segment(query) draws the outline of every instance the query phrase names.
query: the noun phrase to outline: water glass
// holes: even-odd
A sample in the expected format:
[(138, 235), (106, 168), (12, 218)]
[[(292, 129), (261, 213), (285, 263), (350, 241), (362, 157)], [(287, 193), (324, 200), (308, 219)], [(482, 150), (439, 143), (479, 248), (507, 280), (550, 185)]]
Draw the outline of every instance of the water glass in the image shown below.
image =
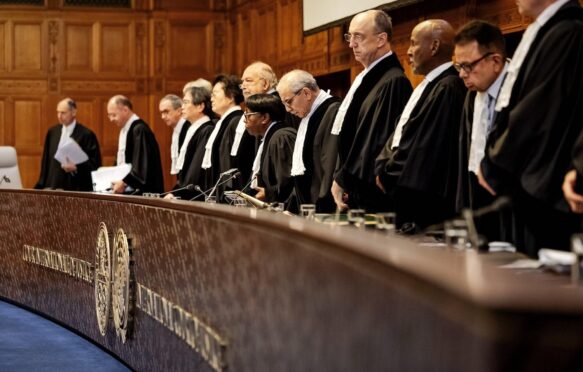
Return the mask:
[(315, 219), (315, 214), (316, 208), (315, 204), (302, 204), (300, 207), (300, 215), (306, 219), (311, 220)]
[(376, 214), (376, 229), (384, 231), (388, 233), (394, 233), (396, 230), (396, 214), (393, 212), (388, 212), (384, 213), (380, 213)]
[(450, 247), (457, 249), (466, 249), (469, 242), (468, 227), (466, 221), (462, 219), (455, 219), (444, 222), (444, 227), (445, 243)]
[(366, 213), (364, 209), (352, 209), (348, 210), (348, 221), (356, 227), (359, 228), (364, 228), (365, 224), (365, 213)]

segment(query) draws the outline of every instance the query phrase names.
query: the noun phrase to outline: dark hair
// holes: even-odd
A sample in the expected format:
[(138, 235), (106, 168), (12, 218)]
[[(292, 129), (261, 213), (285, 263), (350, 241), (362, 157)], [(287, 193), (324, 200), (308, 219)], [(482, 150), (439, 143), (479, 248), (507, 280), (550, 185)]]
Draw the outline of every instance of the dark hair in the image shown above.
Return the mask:
[(222, 83), (224, 92), (226, 97), (233, 99), (236, 105), (238, 105), (244, 101), (244, 97), (240, 85), (242, 82), (237, 76), (233, 75), (220, 74), (216, 76), (213, 82), (213, 86), (218, 83)]
[(245, 102), (247, 107), (250, 111), (265, 114), (269, 114), (272, 121), (282, 121), (285, 116), (285, 108), (280, 98), (275, 95), (271, 94), (256, 94), (247, 98)]
[(466, 44), (475, 41), (477, 42), (482, 52), (494, 51), (502, 55), (504, 59), (506, 56), (505, 41), (500, 28), (488, 22), (479, 20), (472, 20), (460, 28), (455, 36), (454, 41), (455, 44)]
[(377, 32), (382, 32), (387, 33), (387, 40), (390, 41), (392, 40), (393, 31), (392, 24), (392, 20), (388, 13), (388, 11), (384, 9), (375, 9), (374, 25)]
[(195, 105), (203, 103), (204, 105), (203, 113), (212, 119), (216, 116), (212, 110), (211, 98), (210, 94), (206, 88), (198, 87), (192, 87), (187, 90), (191, 95), (192, 99), (192, 104)]
[(77, 105), (75, 101), (72, 99), (69, 98), (66, 100), (69, 110), (73, 111), (77, 109)]
[(128, 98), (122, 95), (116, 95), (118, 96), (114, 96), (114, 103), (117, 105), (121, 105), (127, 107), (131, 110), (133, 110), (133, 106), (131, 100)]

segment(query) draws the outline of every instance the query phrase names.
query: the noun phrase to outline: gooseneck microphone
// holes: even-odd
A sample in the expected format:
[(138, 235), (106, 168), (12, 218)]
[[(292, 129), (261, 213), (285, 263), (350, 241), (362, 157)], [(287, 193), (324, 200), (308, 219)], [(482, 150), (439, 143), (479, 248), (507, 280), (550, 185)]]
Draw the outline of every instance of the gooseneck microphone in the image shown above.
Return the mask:
[(5, 182), (7, 183), (11, 183), (11, 182), (10, 178), (6, 175), (2, 175), (2, 177), (0, 179), (0, 185)]
[(199, 185), (195, 185), (194, 188), (194, 189), (200, 193), (194, 197), (189, 200), (192, 201), (193, 201), (197, 199), (201, 196), (204, 195), (206, 200), (208, 198), (208, 194), (203, 190), (201, 188)]
[(177, 192), (185, 190), (191, 190), (195, 189), (195, 186), (193, 184), (189, 184), (185, 186), (174, 190), (172, 190), (158, 194), (158, 197), (162, 197), (171, 193)]

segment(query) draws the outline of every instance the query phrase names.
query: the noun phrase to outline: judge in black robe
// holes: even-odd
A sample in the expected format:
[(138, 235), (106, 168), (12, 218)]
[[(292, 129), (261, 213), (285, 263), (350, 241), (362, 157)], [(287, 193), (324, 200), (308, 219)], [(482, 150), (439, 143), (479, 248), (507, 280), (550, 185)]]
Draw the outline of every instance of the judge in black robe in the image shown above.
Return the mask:
[[(219, 192), (226, 190), (241, 190), (246, 184), (250, 178), (252, 165), (255, 153), (255, 138), (245, 131), (243, 116), (243, 112), (240, 106), (244, 100), (241, 88), (241, 80), (233, 75), (220, 75), (215, 78), (213, 91), (214, 95), (212, 100), (214, 112), (221, 116), (220, 120), (225, 126), (225, 131), (221, 140), (219, 148), (220, 162), (220, 173), (236, 168), (241, 173), (234, 178), (228, 180), (229, 176), (225, 176), (225, 184), (220, 187)], [(238, 141), (234, 154), (232, 154), (233, 146), (236, 140)]]
[[(482, 184), (497, 194), (510, 195), (513, 199), (514, 224), (518, 227), (513, 242), (519, 250), (535, 257), (540, 247), (563, 249), (569, 249), (571, 234), (579, 230), (581, 217), (568, 212), (568, 206), (561, 192), (563, 179), (571, 164), (571, 153), (574, 144), (581, 131), (583, 116), (583, 43), (583, 15), (580, 4), (573, 0), (561, 6), (538, 31), (519, 68), (510, 94), (506, 105), (502, 99), (513, 65), (512, 61), (497, 102), (497, 113), (493, 130), (488, 140), (487, 153), (481, 164)], [(529, 8), (521, 8), (522, 13), (537, 19), (533, 25), (540, 25), (539, 15)], [(544, 10), (554, 10), (552, 3)], [(519, 63), (515, 56), (513, 62)]]
[(369, 211), (387, 210), (389, 206), (385, 203), (385, 198), (375, 184), (375, 160), (389, 137), (393, 132), (395, 123), (402, 111), (412, 91), (411, 84), (404, 74), (403, 70), (395, 54), (391, 54), (380, 62), (366, 74), (360, 86), (355, 93), (352, 102), (347, 111), (339, 138), (339, 161), (335, 176), (335, 182), (348, 193), (348, 204), (352, 207), (361, 207)]
[(41, 165), (41, 173), (35, 189), (42, 189), (46, 188), (55, 189), (60, 189), (74, 191), (93, 191), (91, 172), (95, 170), (101, 166), (101, 158), (99, 144), (95, 134), (89, 129), (80, 123), (76, 123), (70, 138), (77, 142), (83, 151), (87, 154), (89, 159), (82, 163), (76, 165), (77, 169), (75, 172), (67, 172), (62, 168), (61, 163), (54, 158), (56, 152), (61, 138), (62, 124), (57, 125), (50, 128), (46, 136)]
[(185, 152), (183, 165), (177, 176), (177, 182), (173, 189), (172, 194), (176, 197), (180, 197), (181, 199), (188, 200), (195, 198), (202, 200), (204, 199), (200, 192), (193, 187), (198, 185), (204, 191), (211, 187), (207, 185), (201, 166), (205, 150), (205, 145), (214, 127), (214, 122), (206, 116), (202, 123), (197, 123), (195, 127), (198, 127), (188, 142), (184, 144), (184, 150)]
[(125, 154), (125, 161), (132, 166), (128, 175), (122, 181), (134, 190), (129, 193), (136, 194), (140, 194), (145, 192), (160, 193), (164, 192), (162, 169), (159, 148), (158, 144), (153, 133), (145, 121), (138, 119), (132, 122), (127, 135)]
[(249, 97), (246, 102), (247, 106), (246, 119), (246, 127), (250, 134), (262, 137), (262, 142), (254, 162), (253, 175), (257, 182), (252, 184), (257, 191), (256, 198), (268, 202), (288, 202), (293, 189), (293, 181), (291, 175), (291, 166), (296, 130), (290, 127), (282, 121), (285, 114), (285, 108), (278, 98), (270, 94), (258, 94)]
[[(207, 183), (207, 178), (205, 172), (201, 167), (205, 151), (205, 145), (214, 128), (215, 122), (210, 118), (213, 116), (210, 93), (207, 89), (199, 87), (191, 87), (186, 91), (184, 96), (182, 110), (184, 118), (192, 123), (184, 143), (179, 154), (178, 165), (180, 169), (177, 178), (177, 182), (173, 189), (170, 197), (178, 197), (187, 200), (194, 199), (204, 201), (204, 196), (194, 187), (197, 186), (203, 191), (209, 190), (212, 186)], [(180, 157), (184, 157), (183, 161)]]
[(449, 67), (428, 84), (412, 112), (403, 129), (401, 140), (397, 148), (392, 148), (394, 134), (390, 137), (377, 160), (377, 167), (380, 181), (393, 201), (399, 224), (412, 222), (423, 228), (455, 215), (455, 202), (457, 186), (459, 125), (466, 89), (453, 66)]
[[(327, 154), (322, 153), (322, 136), (330, 133), (332, 123), (340, 104), (340, 99), (330, 95), (319, 88), (314, 77), (306, 71), (300, 70), (294, 70), (282, 76), (277, 88), (286, 110), (301, 119), (298, 128), (298, 132), (305, 130), (305, 134), (302, 138), (299, 133), (294, 146), (294, 155), (297, 159), (292, 162), (292, 171), (296, 203), (294, 210), (299, 210), (300, 204), (315, 204), (318, 211), (323, 212), (334, 212), (335, 206), (330, 190), (333, 170), (336, 164), (337, 154), (337, 148), (333, 149), (333, 153)], [(329, 157), (335, 159), (329, 167), (323, 167), (323, 158)], [(319, 141), (315, 143), (316, 135), (320, 133)], [(295, 153), (301, 151), (301, 160)], [(325, 176), (326, 168), (330, 171)], [(326, 184), (322, 191), (322, 183)], [(297, 164), (295, 171), (293, 164)]]
[(123, 159), (119, 148), (116, 162), (119, 166), (121, 160), (127, 164), (131, 164), (131, 171), (121, 180), (115, 181), (112, 186), (114, 192), (136, 195), (146, 192), (163, 193), (163, 175), (159, 147), (154, 135), (147, 123), (133, 113), (131, 101), (127, 97), (120, 95), (116, 95), (109, 100), (107, 107), (109, 120), (120, 127), (120, 141), (124, 140), (121, 136), (125, 136), (125, 147)]
[(244, 125), (244, 119), (242, 111), (232, 116), (227, 127), (220, 147), (221, 159), (221, 168), (223, 172), (233, 168), (237, 168), (241, 174), (236, 178), (226, 183), (225, 189), (236, 190), (243, 190), (249, 182), (251, 177), (253, 161), (256, 153), (256, 139), (245, 130), (242, 134), (235, 155), (230, 154), (237, 135), (237, 129), (240, 124)]

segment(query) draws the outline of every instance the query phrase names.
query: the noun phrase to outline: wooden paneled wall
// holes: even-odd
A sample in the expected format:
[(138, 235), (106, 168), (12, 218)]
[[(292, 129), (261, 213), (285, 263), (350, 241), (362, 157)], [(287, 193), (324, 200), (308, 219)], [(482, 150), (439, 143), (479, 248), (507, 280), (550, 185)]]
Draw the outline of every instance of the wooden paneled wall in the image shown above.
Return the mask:
[[(43, 7), (21, 6), (0, 6), (0, 144), (16, 146), (24, 187), (33, 187), (38, 177), (44, 138), (47, 129), (56, 123), (56, 103), (68, 95), (78, 102), (78, 120), (94, 130), (99, 138), (105, 165), (113, 163), (117, 143), (118, 129), (108, 122), (105, 109), (108, 98), (115, 94), (126, 94), (132, 99), (136, 113), (150, 123), (161, 147), (165, 175), (169, 174), (169, 152), (171, 132), (159, 118), (157, 101), (167, 93), (181, 94), (183, 83), (201, 77), (210, 79), (219, 72), (241, 74), (246, 65), (255, 60), (262, 60), (272, 65), (279, 75), (294, 68), (306, 69), (317, 76), (348, 70), (353, 78), (360, 70), (342, 37), (346, 26), (339, 26), (306, 37), (302, 36), (302, 0), (208, 0), (198, 1), (176, 0), (133, 0), (131, 9), (64, 7), (61, 0), (46, 0)], [(484, 18), (499, 24), (505, 32), (522, 30), (527, 23), (517, 12), (514, 0), (473, 0), (427, 1), (393, 12), (394, 30), (393, 47), (412, 79), (406, 59), (410, 30), (421, 20), (431, 18), (445, 18), (456, 27), (473, 18)], [(174, 180), (167, 176), (166, 187), (170, 188)]]

